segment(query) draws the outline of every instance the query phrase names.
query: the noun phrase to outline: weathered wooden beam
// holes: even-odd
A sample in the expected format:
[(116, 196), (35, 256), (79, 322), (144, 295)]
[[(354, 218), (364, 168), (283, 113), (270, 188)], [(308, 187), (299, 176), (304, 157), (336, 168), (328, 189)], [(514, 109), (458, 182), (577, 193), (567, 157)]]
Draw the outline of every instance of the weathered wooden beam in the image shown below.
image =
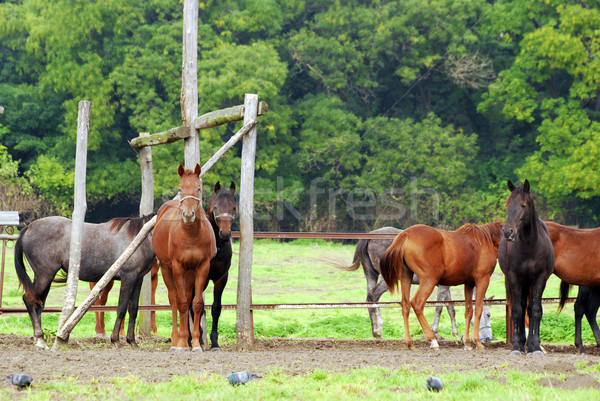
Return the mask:
[(169, 129), (168, 131), (154, 134), (147, 136), (142, 136), (135, 138), (130, 141), (130, 145), (135, 148), (141, 148), (145, 146), (151, 146), (170, 143), (183, 139), (188, 138), (191, 131), (189, 126), (180, 126), (180, 127)]
[[(197, 129), (213, 128), (223, 124), (243, 120), (245, 111), (243, 104), (236, 106), (211, 112), (205, 114), (195, 119), (194, 126)], [(258, 106), (258, 116), (268, 113), (268, 103), (261, 101)]]
[[(83, 240), (83, 230), (85, 214), (87, 208), (86, 201), (86, 176), (88, 135), (90, 124), (91, 107), (92, 103), (89, 101), (80, 101), (79, 104), (77, 130), (77, 140), (75, 170), (74, 197), (74, 209), (72, 217), (68, 275), (63, 308), (59, 322), (59, 332), (64, 332), (66, 322), (75, 309), (75, 304), (77, 293), (81, 255), (81, 251)], [(62, 340), (66, 341), (71, 330), (67, 330), (65, 336), (56, 339), (53, 349), (57, 349)]]

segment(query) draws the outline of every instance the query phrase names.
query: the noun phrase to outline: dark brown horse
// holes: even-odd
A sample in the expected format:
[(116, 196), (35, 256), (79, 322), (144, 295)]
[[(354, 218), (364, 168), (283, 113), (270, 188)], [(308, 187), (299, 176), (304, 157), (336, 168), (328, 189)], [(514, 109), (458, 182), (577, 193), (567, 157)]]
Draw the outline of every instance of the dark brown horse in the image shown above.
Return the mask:
[[(538, 217), (530, 190), (530, 184), (526, 179), (524, 185), (516, 187), (508, 180), (508, 189), (512, 192), (506, 201), (507, 211), (507, 219), (502, 229), (503, 233), (498, 252), (498, 258), (500, 266), (505, 276), (505, 283), (507, 299), (511, 306), (511, 313), (514, 330), (512, 355), (520, 355), (525, 352), (525, 343), (527, 339), (527, 352), (536, 355), (543, 355), (540, 342), (540, 324), (543, 313), (541, 298), (548, 278), (554, 269), (554, 251), (546, 225)], [(529, 317), (529, 333), (526, 340), (525, 335), (525, 310)]]
[[(36, 220), (22, 230), (15, 246), (15, 268), (21, 285), (25, 292), (23, 298), (33, 325), (37, 348), (47, 348), (43, 340), (43, 331), (41, 325), (41, 315), (51, 284), (59, 270), (68, 271), (71, 230), (71, 220), (60, 216), (54, 216)], [(125, 218), (113, 219), (106, 223), (98, 224), (84, 223), (79, 279), (83, 281), (94, 282), (98, 281), (129, 245), (149, 217), (143, 218)], [(143, 276), (150, 270), (154, 254), (152, 248), (151, 241), (148, 237), (116, 275), (115, 279), (122, 281), (117, 309), (117, 316), (110, 341), (117, 346), (121, 346), (119, 339), (119, 331), (127, 310), (129, 315), (127, 342), (137, 348), (134, 329), (138, 309), (139, 297)], [(23, 258), (25, 254), (34, 273), (33, 283), (27, 274)]]
[[(200, 342), (200, 316), (204, 306), (203, 299), (203, 291), (206, 286), (210, 268), (210, 261), (216, 253), (216, 242), (214, 232), (202, 206), (200, 175), (201, 169), (199, 165), (192, 171), (180, 165), (177, 171), (180, 177), (179, 198), (167, 202), (161, 206), (157, 214), (157, 220), (153, 233), (152, 244), (157, 257), (161, 264), (163, 278), (167, 287), (173, 318), (171, 350), (176, 351), (188, 350), (188, 318), (190, 305), (195, 313), (192, 332), (192, 351), (203, 351)], [(180, 317), (179, 330), (177, 326), (177, 311)]]
[[(402, 309), (404, 321), (405, 336), (404, 340), (409, 349), (413, 348), (408, 321), (411, 305), (415, 312), (427, 339), (433, 348), (439, 347), (436, 339), (425, 318), (423, 311), (424, 305), (436, 285), (454, 286), (464, 284), (465, 302), (465, 332), (462, 340), (468, 349), (470, 321), (473, 314), (473, 290), (476, 286), (475, 315), (473, 331), (473, 341), (478, 350), (484, 348), (480, 341), (479, 330), (484, 298), (492, 274), (495, 268), (502, 223), (495, 222), (484, 225), (467, 224), (455, 231), (447, 231), (423, 225), (412, 226), (398, 235), (382, 257), (380, 266), (382, 275), (390, 292), (394, 293), (400, 280), (402, 296)], [(420, 283), (415, 296), (410, 301), (410, 290), (413, 273), (419, 277)]]

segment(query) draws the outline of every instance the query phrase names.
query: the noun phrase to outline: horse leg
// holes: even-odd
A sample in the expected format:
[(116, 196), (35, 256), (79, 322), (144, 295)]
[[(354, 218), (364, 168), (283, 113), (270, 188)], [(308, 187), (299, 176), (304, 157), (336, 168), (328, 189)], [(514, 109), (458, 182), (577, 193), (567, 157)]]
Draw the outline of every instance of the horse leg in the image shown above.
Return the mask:
[(130, 299), (128, 305), (128, 312), (129, 318), (126, 342), (134, 348), (139, 348), (135, 340), (135, 326), (139, 305), (140, 294), (143, 281), (143, 276), (135, 283), (131, 292)]
[[(190, 298), (191, 300), (193, 285), (193, 281), (189, 278), (193, 278), (195, 272), (194, 270), (184, 271), (182, 266), (177, 262), (173, 262), (173, 275), (176, 291), (176, 302), (177, 310), (179, 313), (179, 329), (176, 341), (173, 345), (176, 351), (189, 350), (187, 340), (188, 342), (189, 330), (188, 325)], [(191, 283), (188, 286), (185, 282)]]
[(228, 280), (228, 274), (225, 274), (218, 282), (214, 284), (213, 294), (214, 299), (213, 304), (211, 309), (212, 323), (212, 328), (210, 336), (211, 344), (211, 351), (220, 351), (220, 348), (218, 344), (218, 323), (220, 318), (222, 307), (222, 295)]
[(524, 316), (527, 304), (526, 295), (521, 283), (517, 280), (511, 279), (510, 275), (505, 277), (506, 283), (507, 297), (511, 303), (511, 316), (513, 324), (513, 347), (510, 355), (520, 355), (525, 352), (525, 329), (524, 325), (525, 316)]
[[(133, 289), (131, 283), (124, 281), (126, 282), (121, 282), (121, 286), (119, 294), (115, 324), (110, 338), (111, 342), (114, 346), (118, 348), (122, 347), (122, 344), (120, 342), (120, 330), (123, 324), (127, 309), (129, 303), (131, 298)], [(131, 325), (131, 319), (130, 321), (130, 327)]]
[(412, 307), (420, 323), (426, 338), (430, 343), (430, 348), (439, 348), (439, 345), (432, 330), (431, 329), (424, 315), (424, 305), (436, 286), (437, 280), (425, 279), (427, 280), (421, 279), (421, 282), (415, 295), (411, 301)]
[(600, 330), (598, 326), (596, 318), (598, 310), (600, 306), (600, 287), (590, 287), (591, 292), (590, 301), (588, 304), (586, 316), (594, 335), (596, 342), (597, 346), (600, 347)]
[[(160, 266), (157, 258), (155, 258), (152, 265), (151, 272), (151, 305), (156, 305), (156, 299), (155, 299), (158, 282), (158, 271)], [(156, 313), (155, 310), (151, 311), (151, 331), (156, 334), (157, 333), (156, 318)]]
[[(465, 350), (471, 350), (470, 343), (469, 332), (470, 334), (470, 322), (473, 315), (473, 286), (468, 285), (464, 284), (465, 309), (465, 330), (462, 338)], [(474, 326), (478, 325), (479, 322), (477, 320), (474, 322)]]
[(177, 305), (177, 291), (175, 287), (172, 269), (168, 266), (162, 264), (162, 272), (163, 280), (168, 291), (168, 295), (169, 303), (171, 308), (172, 316), (172, 321), (171, 344), (172, 344), (171, 351), (177, 350), (175, 346), (177, 343), (178, 334)]
[[(105, 312), (95, 312), (96, 323), (95, 326), (96, 338), (108, 338), (105, 329)], [(114, 284), (114, 280), (111, 280), (107, 285), (102, 291), (99, 298), (94, 302), (93, 306), (103, 306), (107, 304), (108, 295)], [(95, 282), (90, 282), (89, 285), (91, 291), (97, 283)], [(123, 334), (123, 328), (121, 328), (121, 334)]]
[[(370, 318), (372, 327), (372, 333), (375, 338), (381, 339), (383, 326), (383, 322), (380, 310), (379, 308), (368, 308)], [(372, 282), (368, 284), (367, 302), (378, 302), (382, 295), (387, 291), (387, 287), (384, 281), (382, 280), (377, 283), (373, 285)]]
[(527, 352), (536, 355), (543, 355), (540, 342), (540, 325), (543, 313), (542, 303), (541, 300), (547, 277), (540, 277), (534, 284), (532, 289), (528, 307), (526, 308), (530, 313), (530, 328), (529, 335), (527, 338)]
[(54, 272), (48, 279), (40, 280), (36, 276), (33, 283), (34, 287), (34, 293), (38, 295), (39, 303), (29, 303), (24, 294), (23, 299), (30, 317), (34, 331), (35, 346), (39, 349), (48, 350), (49, 348), (44, 341), (44, 335), (41, 323), (41, 317), (51, 285), (51, 281), (57, 272)]
[(473, 341), (476, 347), (476, 349), (480, 350), (485, 348), (480, 340), (480, 330), (481, 320), (483, 309), (483, 302), (485, 297), (485, 293), (489, 285), (489, 278), (477, 283), (475, 289), (476, 292), (475, 297), (475, 311), (473, 329)]
[[(574, 305), (575, 325), (575, 345), (577, 349), (577, 352), (581, 354), (585, 353), (582, 341), (582, 320), (586, 310), (585, 304), (587, 300), (584, 300), (585, 295), (585, 291), (582, 291), (582, 287), (579, 287), (578, 295), (576, 301)], [(588, 322), (590, 322), (589, 317), (588, 318)]]
[(192, 336), (192, 351), (196, 351), (200, 352), (204, 351), (200, 342), (200, 323), (201, 317), (204, 307), (204, 299), (203, 294), (206, 284), (210, 267), (210, 258), (201, 263), (196, 272), (195, 285), (195, 295), (192, 303), (192, 307), (194, 314), (194, 318)]
[(405, 336), (404, 337), (404, 341), (408, 349), (415, 349), (410, 335), (409, 322), (409, 316), (411, 307), (410, 302), (410, 293), (412, 282), (412, 276), (413, 274), (408, 268), (404, 267), (402, 269), (400, 281), (401, 281), (402, 305), (402, 310), (404, 325)]

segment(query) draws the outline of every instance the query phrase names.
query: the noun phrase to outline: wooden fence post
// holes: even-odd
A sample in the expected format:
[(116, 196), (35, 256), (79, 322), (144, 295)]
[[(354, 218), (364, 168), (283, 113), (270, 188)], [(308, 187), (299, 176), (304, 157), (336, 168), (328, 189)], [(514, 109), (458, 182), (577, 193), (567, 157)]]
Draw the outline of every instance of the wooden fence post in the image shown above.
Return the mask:
[[(146, 146), (140, 149), (140, 161), (142, 184), (142, 191), (140, 203), (139, 213), (141, 217), (151, 214), (154, 210), (154, 201), (152, 151), (150, 146)], [(138, 312), (139, 326), (139, 333), (143, 335), (150, 335), (151, 331), (151, 312), (142, 310)], [(151, 305), (151, 275), (150, 272), (144, 276), (141, 292), (141, 300), (140, 305)], [(147, 136), (150, 134), (149, 133), (140, 133), (140, 137)]]
[[(72, 314), (75, 306), (79, 277), (79, 273), (83, 235), (83, 228), (86, 209), (86, 176), (87, 154), (87, 141), (90, 122), (91, 102), (87, 101), (80, 101), (78, 113), (76, 158), (75, 169), (74, 208), (72, 219), (69, 264), (67, 283), (63, 307), (59, 322), (59, 330), (60, 332), (70, 315)], [(62, 341), (57, 337), (52, 349), (58, 349), (59, 343), (68, 341), (68, 336)]]
[[(237, 316), (236, 328), (237, 350), (249, 350), (254, 343), (254, 331), (251, 312), (251, 277), (253, 253), (253, 207), (255, 162), (257, 131), (255, 125), (243, 138), (241, 162), (240, 191), (240, 200), (239, 204), (240, 216), (240, 240), (237, 300)], [(258, 94), (245, 94), (244, 111), (244, 124), (257, 119), (258, 107)]]
[(190, 126), (190, 136), (185, 139), (184, 149), (185, 163), (185, 168), (193, 170), (196, 164), (200, 162), (200, 156), (198, 132), (193, 126), (194, 122), (198, 115), (198, 94), (197, 75), (198, 33), (198, 15), (199, 7), (198, 0), (185, 0), (183, 14), (183, 38), (182, 61), (182, 76), (181, 103), (183, 126)]

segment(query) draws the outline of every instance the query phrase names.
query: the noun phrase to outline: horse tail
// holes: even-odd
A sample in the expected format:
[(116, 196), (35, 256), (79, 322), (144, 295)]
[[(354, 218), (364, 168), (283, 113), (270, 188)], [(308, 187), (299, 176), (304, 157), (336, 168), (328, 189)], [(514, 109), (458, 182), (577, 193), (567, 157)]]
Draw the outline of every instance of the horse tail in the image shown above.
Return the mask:
[(400, 233), (394, 240), (384, 253), (380, 261), (380, 268), (381, 274), (389, 290), (392, 294), (397, 290), (402, 271), (404, 261), (403, 258), (403, 249), (406, 236), (404, 233)]
[(23, 247), (22, 242), (24, 235), (28, 228), (28, 225), (21, 230), (18, 240), (15, 245), (14, 252), (14, 263), (17, 276), (19, 280), (20, 284), (24, 291), (24, 295), (29, 304), (36, 304), (41, 305), (42, 301), (36, 293), (32, 282), (27, 273), (23, 257)]
[(560, 288), (560, 299), (558, 309), (558, 311), (556, 312), (560, 313), (564, 307), (569, 294), (570, 289), (572, 285), (564, 281), (561, 281)]

